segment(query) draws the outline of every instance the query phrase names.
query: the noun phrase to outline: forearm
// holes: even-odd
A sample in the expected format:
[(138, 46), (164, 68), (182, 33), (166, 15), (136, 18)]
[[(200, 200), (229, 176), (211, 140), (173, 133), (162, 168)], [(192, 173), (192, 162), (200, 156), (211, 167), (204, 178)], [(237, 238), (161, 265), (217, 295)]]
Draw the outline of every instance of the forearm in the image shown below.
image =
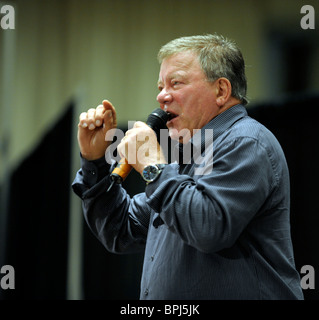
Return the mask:
[(139, 198), (131, 199), (120, 185), (114, 185), (111, 190), (107, 192), (108, 187), (111, 181), (109, 175), (112, 169), (111, 165), (107, 163), (104, 158), (93, 161), (87, 161), (82, 158), (82, 168), (78, 171), (75, 179), (72, 185), (74, 191), (82, 200), (83, 213), (86, 221), (89, 227), (95, 235), (109, 251), (119, 253), (136, 252), (144, 248), (149, 216), (139, 209)]
[[(232, 246), (237, 240), (241, 233), (254, 217), (271, 191), (272, 180), (271, 175), (271, 165), (264, 152), (253, 152), (253, 146), (249, 152), (255, 155), (250, 162), (239, 156), (232, 162), (226, 160), (233, 149), (239, 155), (243, 154), (242, 148), (246, 151), (247, 146), (241, 147), (230, 144), (225, 151), (225, 155), (215, 156), (214, 169), (210, 174), (199, 176), (192, 176), (179, 173), (178, 166), (170, 165), (165, 168), (158, 180), (146, 186), (147, 203), (155, 212), (159, 212), (162, 220), (169, 229), (176, 234), (185, 242), (203, 252), (212, 253)], [(263, 160), (263, 166), (259, 165)]]
[(215, 200), (209, 197), (205, 191), (201, 188), (200, 183), (189, 176), (178, 174), (175, 169), (169, 166), (162, 173), (159, 179), (147, 186), (146, 190), (147, 198), (147, 203), (151, 206), (153, 210), (160, 213), (160, 217), (169, 230), (178, 235), (187, 244), (205, 253), (215, 252), (227, 246), (230, 239), (228, 238), (230, 222), (225, 212), (219, 207), (217, 199)]

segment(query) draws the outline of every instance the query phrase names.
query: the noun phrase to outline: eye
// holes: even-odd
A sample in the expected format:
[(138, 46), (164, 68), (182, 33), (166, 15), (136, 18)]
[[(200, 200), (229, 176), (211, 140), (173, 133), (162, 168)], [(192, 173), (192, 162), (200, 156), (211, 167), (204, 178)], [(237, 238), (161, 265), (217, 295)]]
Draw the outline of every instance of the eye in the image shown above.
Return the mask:
[(173, 81), (172, 82), (172, 86), (176, 86), (181, 84), (181, 82), (176, 80), (175, 80)]

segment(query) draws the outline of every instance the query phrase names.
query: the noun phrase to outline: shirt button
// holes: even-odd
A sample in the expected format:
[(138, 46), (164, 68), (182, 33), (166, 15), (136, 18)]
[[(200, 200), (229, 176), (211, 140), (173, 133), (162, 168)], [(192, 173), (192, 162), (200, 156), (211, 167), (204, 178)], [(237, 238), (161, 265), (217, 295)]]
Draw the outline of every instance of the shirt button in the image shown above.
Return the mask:
[(151, 256), (151, 261), (154, 261), (154, 256)]
[(145, 288), (144, 295), (147, 296), (149, 292), (147, 288), (146, 290)]
[(89, 172), (92, 174), (90, 175), (95, 175), (97, 173), (93, 170)]

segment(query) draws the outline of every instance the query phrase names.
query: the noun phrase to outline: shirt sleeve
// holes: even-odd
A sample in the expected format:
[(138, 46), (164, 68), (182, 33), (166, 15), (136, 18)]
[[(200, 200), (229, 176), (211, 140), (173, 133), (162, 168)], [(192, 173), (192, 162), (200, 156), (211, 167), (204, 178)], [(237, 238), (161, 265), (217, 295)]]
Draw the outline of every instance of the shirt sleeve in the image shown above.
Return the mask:
[(104, 158), (92, 161), (88, 161), (81, 157), (81, 168), (77, 173), (72, 185), (73, 190), (82, 200), (82, 205), (84, 217), (90, 229), (106, 248), (110, 251), (116, 253), (132, 253), (139, 252), (144, 249), (145, 245), (151, 209), (149, 206), (145, 205), (145, 194), (140, 194), (135, 196), (131, 199), (130, 197), (122, 186), (115, 184), (109, 192), (107, 192), (111, 182), (110, 175), (114, 165), (108, 164)]
[(158, 180), (146, 186), (147, 202), (156, 212), (160, 212), (160, 217), (168, 228), (182, 238), (183, 241), (203, 252), (210, 253), (215, 252), (233, 245), (245, 227), (257, 213), (276, 184), (276, 180), (273, 169), (271, 159), (267, 151), (255, 138), (240, 137), (222, 146), (214, 155), (213, 169), (210, 173), (199, 177), (180, 174), (175, 166), (166, 166)]

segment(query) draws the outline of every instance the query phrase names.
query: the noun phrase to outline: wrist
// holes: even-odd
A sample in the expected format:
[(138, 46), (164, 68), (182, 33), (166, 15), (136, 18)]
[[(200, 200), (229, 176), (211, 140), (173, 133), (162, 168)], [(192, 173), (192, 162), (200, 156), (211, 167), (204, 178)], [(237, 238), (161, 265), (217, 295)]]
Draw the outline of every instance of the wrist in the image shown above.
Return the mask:
[(93, 161), (103, 158), (105, 156), (105, 152), (106, 148), (102, 153), (102, 151), (97, 153), (98, 152), (91, 153), (87, 153), (80, 151), (81, 155), (81, 157), (87, 160), (88, 161)]
[(145, 166), (141, 174), (143, 178), (147, 185), (152, 182), (156, 180), (160, 175), (163, 170), (167, 164), (168, 163), (160, 163), (156, 164), (153, 164)]

